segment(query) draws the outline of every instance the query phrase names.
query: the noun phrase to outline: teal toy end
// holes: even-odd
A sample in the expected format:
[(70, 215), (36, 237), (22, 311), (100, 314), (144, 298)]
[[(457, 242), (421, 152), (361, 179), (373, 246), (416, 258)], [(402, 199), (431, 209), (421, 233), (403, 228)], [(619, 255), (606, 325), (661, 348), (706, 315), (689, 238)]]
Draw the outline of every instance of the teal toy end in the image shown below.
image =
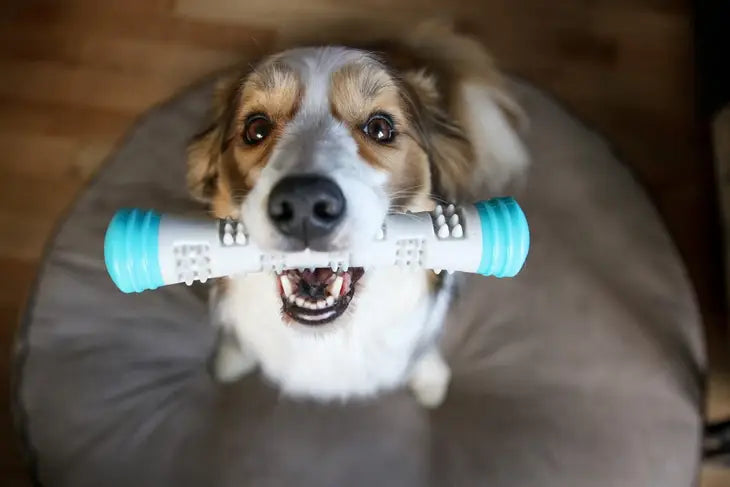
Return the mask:
[(503, 197), (475, 203), (481, 221), (483, 250), (481, 262), (477, 272), (485, 276), (506, 277), (513, 277), (520, 271), (526, 259), (529, 249), (529, 229), (524, 212), (513, 198)]
[(129, 293), (154, 289), (164, 284), (161, 273), (158, 257), (158, 241), (161, 215), (153, 211), (147, 211), (136, 209), (124, 209), (117, 212), (112, 219), (105, 234), (104, 251), (104, 257), (107, 270), (112, 280), (122, 292)]

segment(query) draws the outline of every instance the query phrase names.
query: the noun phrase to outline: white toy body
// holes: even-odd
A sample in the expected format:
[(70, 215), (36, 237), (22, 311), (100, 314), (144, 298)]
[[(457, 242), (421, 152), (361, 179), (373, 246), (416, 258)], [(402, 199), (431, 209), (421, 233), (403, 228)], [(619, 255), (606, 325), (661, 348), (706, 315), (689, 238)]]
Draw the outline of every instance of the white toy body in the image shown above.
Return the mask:
[(110, 276), (123, 292), (138, 292), (168, 284), (202, 282), (212, 278), (268, 271), (280, 272), (286, 269), (317, 268), (347, 269), (353, 267), (399, 266), (405, 268), (472, 272), (500, 277), (513, 277), (524, 264), (529, 246), (529, 232), (524, 214), (512, 198), (498, 198), (462, 207), (438, 206), (434, 211), (388, 215), (371, 242), (359, 248), (330, 252), (320, 252), (307, 249), (296, 252), (275, 252), (262, 250), (249, 238), (244, 222), (229, 220), (192, 219), (135, 210), (122, 210), (112, 219), (105, 240), (105, 259)]
[(159, 244), (159, 262), (164, 284), (183, 282), (189, 284), (197, 280), (204, 282), (208, 279), (231, 275), (299, 268), (329, 268), (346, 270), (350, 267), (379, 267), (392, 265), (413, 269), (429, 269), (474, 272), (478, 269), (482, 255), (482, 235), (477, 213), (474, 207), (456, 210), (452, 205), (446, 208), (438, 207), (439, 213), (414, 213), (389, 215), (380, 231), (367, 246), (359, 249), (336, 252), (320, 252), (309, 250), (294, 252), (264, 252), (248, 237), (243, 222), (223, 221), (217, 223), (163, 216), (160, 223)]

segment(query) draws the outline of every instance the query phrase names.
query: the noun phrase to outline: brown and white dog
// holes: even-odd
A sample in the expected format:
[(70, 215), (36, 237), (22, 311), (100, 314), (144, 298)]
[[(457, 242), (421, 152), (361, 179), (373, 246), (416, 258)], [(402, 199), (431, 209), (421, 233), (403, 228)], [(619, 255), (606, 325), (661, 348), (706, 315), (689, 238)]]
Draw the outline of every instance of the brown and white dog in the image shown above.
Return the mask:
[[(444, 27), (428, 25), (401, 39), (368, 48), (336, 46), (291, 48), (269, 55), (221, 83), (215, 99), (215, 122), (190, 145), (188, 183), (193, 196), (208, 203), (216, 217), (243, 217), (252, 240), (263, 248), (285, 250), (309, 248), (320, 250), (366, 247), (389, 212), (432, 210), (436, 201), (472, 202), (482, 187), (497, 192), (511, 177), (522, 172), (529, 160), (514, 127), (522, 120), (522, 112), (505, 90), (504, 81), (481, 45)], [(234, 277), (218, 283), (211, 294), (211, 313), (222, 331), (214, 362), (214, 373), (220, 381), (233, 381), (257, 366), (286, 394), (325, 400), (367, 396), (408, 383), (422, 405), (435, 407), (444, 399), (451, 373), (435, 342), (450, 303), (452, 277), (392, 268), (351, 270), (312, 269)]]

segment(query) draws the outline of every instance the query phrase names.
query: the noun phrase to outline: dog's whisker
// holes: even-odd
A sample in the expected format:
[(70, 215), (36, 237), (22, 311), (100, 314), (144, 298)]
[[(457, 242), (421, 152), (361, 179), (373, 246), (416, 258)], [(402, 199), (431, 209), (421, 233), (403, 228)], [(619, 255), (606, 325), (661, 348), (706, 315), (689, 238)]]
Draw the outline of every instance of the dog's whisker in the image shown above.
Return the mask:
[(412, 197), (421, 196), (425, 196), (439, 203), (444, 204), (448, 204), (451, 202), (436, 194), (431, 192), (427, 192), (413, 191), (412, 192), (406, 191), (396, 191), (388, 194), (391, 199)]

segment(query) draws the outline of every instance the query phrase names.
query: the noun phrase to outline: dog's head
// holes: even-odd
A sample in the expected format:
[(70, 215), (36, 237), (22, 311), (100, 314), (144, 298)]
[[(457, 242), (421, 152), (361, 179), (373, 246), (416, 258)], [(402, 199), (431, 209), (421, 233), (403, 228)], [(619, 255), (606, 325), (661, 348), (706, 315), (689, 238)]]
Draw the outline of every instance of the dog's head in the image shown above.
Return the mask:
[[(474, 181), (488, 176), (489, 165), (479, 161), (466, 126), (474, 120), (458, 120), (473, 112), (460, 94), (464, 90), (441, 93), (443, 80), (420, 68), (402, 70), (382, 56), (363, 50), (340, 47), (290, 49), (266, 58), (222, 84), (217, 94), (216, 121), (190, 146), (188, 181), (192, 195), (209, 203), (216, 217), (242, 217), (252, 240), (265, 249), (288, 250), (333, 250), (366, 246), (373, 239), (388, 212), (429, 210), (437, 199), (469, 198)], [(283, 272), (277, 278), (284, 317), (304, 324), (317, 325), (335, 321), (347, 308), (365, 271), (356, 268), (338, 272), (322, 269)], [(485, 91), (492, 103), (491, 113), (483, 114), (499, 122), (511, 144), (514, 138), (503, 104)]]

